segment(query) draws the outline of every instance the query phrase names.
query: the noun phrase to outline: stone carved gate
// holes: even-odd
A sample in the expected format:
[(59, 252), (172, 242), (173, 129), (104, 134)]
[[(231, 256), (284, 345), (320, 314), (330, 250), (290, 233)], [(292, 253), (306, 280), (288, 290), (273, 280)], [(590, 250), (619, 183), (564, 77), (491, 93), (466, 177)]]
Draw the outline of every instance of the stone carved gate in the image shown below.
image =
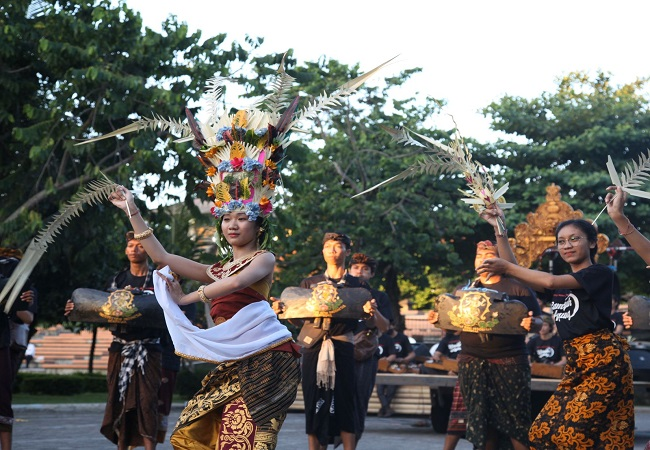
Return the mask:
[[(555, 227), (564, 220), (583, 218), (583, 212), (579, 210), (574, 210), (571, 205), (561, 200), (560, 187), (552, 183), (546, 189), (546, 201), (537, 208), (536, 212), (527, 214), (527, 222), (518, 224), (514, 230), (514, 236), (509, 241), (519, 265), (528, 268), (532, 266), (534, 262), (539, 262), (547, 251), (555, 250)], [(598, 255), (606, 250), (610, 240), (606, 235), (598, 233)]]

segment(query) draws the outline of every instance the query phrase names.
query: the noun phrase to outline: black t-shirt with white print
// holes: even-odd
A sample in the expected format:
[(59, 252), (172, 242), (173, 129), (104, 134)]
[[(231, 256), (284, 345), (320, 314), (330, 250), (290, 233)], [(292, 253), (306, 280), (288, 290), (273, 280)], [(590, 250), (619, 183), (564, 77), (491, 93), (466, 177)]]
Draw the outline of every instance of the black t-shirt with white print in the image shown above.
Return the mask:
[(611, 296), (614, 273), (609, 267), (599, 264), (595, 264), (576, 272), (570, 274), (580, 283), (581, 288), (556, 290), (546, 292), (552, 295), (551, 306), (558, 333), (563, 340), (571, 339), (604, 329), (613, 331), (614, 325), (611, 319), (611, 313), (612, 301)]
[(532, 362), (551, 363), (559, 362), (562, 359), (563, 353), (562, 339), (557, 335), (553, 335), (550, 339), (544, 340), (539, 335), (535, 335), (528, 341), (527, 346), (530, 357)]

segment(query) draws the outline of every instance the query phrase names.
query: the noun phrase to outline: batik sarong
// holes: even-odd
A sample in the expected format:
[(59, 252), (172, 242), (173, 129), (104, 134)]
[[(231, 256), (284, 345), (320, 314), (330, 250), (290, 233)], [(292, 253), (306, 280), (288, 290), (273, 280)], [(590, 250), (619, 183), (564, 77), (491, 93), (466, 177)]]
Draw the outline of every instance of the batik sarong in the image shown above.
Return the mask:
[(573, 450), (588, 449), (626, 450), (634, 448), (634, 401), (632, 368), (627, 350), (629, 346), (625, 340), (609, 331), (604, 330), (563, 342), (568, 363), (565, 368), (564, 375), (553, 395), (536, 418), (529, 432), (531, 449), (569, 449)]
[(170, 440), (175, 449), (208, 450), (250, 449), (259, 450), (274, 450), (277, 444), (277, 435), (286, 416), (288, 409), (294, 402), (300, 377), (299, 361), (293, 353), (282, 351), (267, 351), (261, 354), (243, 360), (224, 363), (220, 364), (207, 375), (202, 382), (202, 387), (189, 402), (181, 414)]
[(461, 392), (467, 411), (466, 439), (478, 448), (485, 448), (488, 430), (493, 430), (504, 436), (515, 439), (527, 446), (528, 440), (528, 431), (531, 423), (530, 366), (526, 356), (494, 359), (477, 358), (467, 355), (459, 355), (459, 376)]

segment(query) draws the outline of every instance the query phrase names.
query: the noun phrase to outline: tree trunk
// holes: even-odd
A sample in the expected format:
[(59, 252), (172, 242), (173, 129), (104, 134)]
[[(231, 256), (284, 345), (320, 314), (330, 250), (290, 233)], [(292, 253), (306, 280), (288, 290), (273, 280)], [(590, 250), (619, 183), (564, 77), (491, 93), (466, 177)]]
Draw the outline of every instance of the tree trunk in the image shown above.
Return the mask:
[(93, 369), (94, 355), (96, 346), (97, 336), (97, 326), (93, 325), (92, 328), (92, 340), (90, 350), (88, 366), (88, 373), (91, 374), (93, 373)]
[(397, 280), (397, 272), (394, 266), (391, 264), (384, 269), (384, 277), (385, 281), (384, 288), (390, 300), (393, 316), (394, 323), (397, 329), (403, 329), (404, 323), (404, 319), (400, 314), (400, 307), (399, 303), (401, 295)]

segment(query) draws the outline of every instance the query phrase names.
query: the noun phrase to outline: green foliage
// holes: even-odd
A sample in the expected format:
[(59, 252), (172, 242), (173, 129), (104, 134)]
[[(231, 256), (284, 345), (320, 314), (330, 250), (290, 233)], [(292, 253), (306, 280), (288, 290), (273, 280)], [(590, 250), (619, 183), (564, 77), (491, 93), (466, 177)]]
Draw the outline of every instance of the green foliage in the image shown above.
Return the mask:
[[(395, 98), (393, 93), (420, 69), (414, 69), (384, 80), (379, 87), (363, 86), (343, 105), (318, 116), (311, 125), (312, 137), (319, 140), (317, 144), (295, 143), (288, 149), (283, 181), (287, 191), (278, 213), (276, 232), (280, 235), (274, 249), (280, 255), (275, 285), (278, 293), (286, 286), (297, 285), (302, 278), (325, 269), (321, 251), (321, 241), (324, 231), (341, 231), (353, 238), (353, 251), (366, 252), (380, 261), (374, 285), (383, 285), (397, 310), (397, 301), (402, 298), (398, 278), (424, 289), (430, 281), (423, 267), (431, 267), (442, 280), (454, 279), (462, 269), (462, 262), (457, 251), (473, 245), (473, 236), (467, 246), (464, 239), (453, 240), (462, 234), (470, 234), (478, 221), (476, 213), (460, 202), (459, 188), (464, 186), (464, 180), (454, 174), (412, 177), (355, 199), (350, 197), (383, 180), (396, 174), (422, 156), (421, 151), (392, 142), (389, 134), (381, 130), (380, 126), (394, 128), (403, 125), (420, 132), (426, 120), (439, 113), (441, 102), (435, 99)], [(312, 96), (331, 90), (348, 79), (359, 75), (359, 67), (349, 67), (332, 60), (322, 60), (291, 68), (291, 75), (297, 79), (301, 90)], [(452, 130), (421, 131), (432, 138), (449, 142)], [(389, 113), (392, 108), (398, 108), (399, 114)], [(478, 145), (469, 139), (470, 146)]]
[[(150, 199), (165, 200), (170, 189), (176, 187), (192, 192), (195, 183), (204, 174), (186, 145), (169, 144), (167, 135), (148, 132), (76, 147), (75, 141), (114, 130), (130, 123), (134, 117), (151, 116), (152, 111), (171, 118), (182, 117), (184, 108), (200, 95), (207, 79), (217, 73), (227, 77), (234, 70), (233, 65), (248, 58), (248, 52), (260, 44), (252, 38), (243, 46), (237, 43), (224, 46), (225, 34), (203, 39), (200, 32), (190, 33), (187, 25), (171, 17), (166, 20), (161, 34), (143, 27), (140, 15), (129, 9), (124, 1), (94, 0), (41, 1), (39, 11), (27, 13), (32, 0), (19, 0), (0, 4), (0, 84), (4, 87), (0, 102), (0, 217), (1, 245), (23, 248), (63, 205), (90, 180), (101, 178), (100, 171), (118, 183), (130, 186), (138, 179), (143, 194)], [(85, 209), (82, 219), (73, 221), (64, 229), (36, 268), (33, 278), (40, 293), (41, 324), (60, 322), (64, 302), (76, 287), (103, 287), (108, 277), (123, 266), (115, 257), (123, 253), (126, 222), (122, 214), (109, 204)], [(162, 236), (173, 220), (165, 210), (149, 215), (143, 210), (143, 214)], [(170, 234), (162, 238), (175, 249), (185, 249), (191, 255), (192, 246)], [(185, 217), (201, 217), (192, 196), (187, 195)], [(172, 170), (179, 165), (187, 171)], [(178, 233), (187, 229), (179, 226)]]
[(201, 387), (201, 382), (206, 375), (214, 368), (214, 365), (201, 363), (202, 364), (195, 364), (188, 367), (184, 367), (178, 372), (175, 390), (175, 394), (186, 400), (190, 399)]
[[(409, 280), (402, 278), (398, 281), (400, 290), (403, 297), (409, 299), (412, 309), (433, 309), (437, 297), (445, 293), (453, 293), (456, 289), (464, 280), (460, 277), (443, 277), (437, 271), (433, 271), (431, 267), (424, 267), (423, 272), (427, 284), (423, 286), (415, 284)], [(466, 273), (468, 278), (472, 278), (472, 273)]]
[[(647, 78), (619, 86), (612, 85), (608, 74), (600, 72), (592, 78), (578, 71), (559, 79), (557, 92), (546, 92), (534, 99), (506, 96), (485, 108), (484, 113), (492, 117), (492, 128), (511, 134), (513, 140), (504, 140), (492, 145), (484, 157), (484, 163), (498, 166), (503, 177), (511, 183), (508, 199), (516, 202), (516, 209), (508, 213), (508, 223), (512, 225), (525, 221), (525, 216), (543, 202), (546, 187), (552, 183), (560, 186), (564, 200), (583, 212), (586, 219), (595, 218), (604, 205), (605, 188), (612, 184), (606, 169), (607, 156), (611, 155), (615, 166), (622, 171), (625, 164), (637, 159), (650, 148), (650, 115), (648, 111)], [(635, 291), (640, 294), (649, 292), (639, 257), (628, 253), (620, 257), (619, 274), (623, 291)], [(631, 197), (626, 211), (632, 222), (647, 235), (650, 230), (650, 204)], [(599, 231), (609, 236), (612, 243), (621, 245), (616, 228), (605, 214), (598, 219)], [(610, 262), (605, 254), (599, 261), (606, 264)]]
[(107, 392), (106, 374), (95, 374), (79, 373), (63, 375), (20, 372), (18, 376), (14, 390), (19, 393), (37, 395), (71, 395), (83, 393), (103, 393)]
[[(31, 0), (19, 0), (0, 4), (0, 82), (3, 88), (0, 104), (0, 236), (2, 245), (24, 247), (55, 213), (90, 180), (100, 178), (100, 171), (119, 183), (137, 187), (148, 200), (179, 200), (170, 193), (185, 189), (184, 201), (176, 207), (142, 212), (168, 251), (212, 263), (213, 244), (188, 239), (188, 231), (213, 222), (196, 207), (194, 185), (204, 174), (188, 144), (173, 144), (166, 133), (144, 132), (76, 147), (75, 140), (108, 133), (152, 112), (174, 119), (182, 117), (184, 108), (198, 98), (207, 79), (213, 75), (242, 76), (239, 64), (249, 60), (254, 75), (245, 89), (250, 96), (260, 95), (283, 55), (273, 54), (251, 58), (249, 53), (261, 46), (262, 39), (252, 38), (225, 46), (225, 34), (204, 38), (173, 17), (165, 21), (162, 34), (143, 27), (141, 18), (122, 1), (96, 0), (43, 1), (41, 11), (27, 15)], [(274, 295), (312, 273), (324, 271), (320, 240), (325, 231), (344, 231), (354, 239), (353, 251), (363, 251), (380, 260), (374, 286), (383, 286), (394, 304), (407, 294), (419, 308), (427, 308), (432, 296), (472, 277), (476, 242), (493, 237), (493, 230), (460, 200), (465, 183), (459, 173), (410, 177), (356, 199), (350, 197), (407, 168), (422, 156), (416, 148), (394, 143), (382, 129), (403, 126), (449, 145), (454, 130), (430, 129), (429, 120), (441, 112), (444, 101), (432, 98), (399, 98), (395, 92), (420, 70), (415, 68), (385, 79), (377, 86), (365, 86), (338, 107), (324, 112), (303, 127), (309, 132), (289, 147), (283, 166), (285, 195), (274, 217), (278, 266)], [(544, 201), (546, 187), (552, 182), (562, 187), (563, 198), (592, 218), (600, 211), (609, 179), (604, 165), (609, 154), (618, 169), (650, 148), (647, 80), (614, 87), (603, 72), (592, 79), (576, 72), (558, 81), (557, 91), (532, 99), (506, 96), (483, 110), (493, 121), (493, 128), (508, 134), (507, 140), (485, 145), (463, 135), (476, 160), (493, 169), (494, 184), (511, 183), (506, 199), (517, 204), (507, 217), (511, 228)], [(76, 287), (104, 287), (108, 278), (124, 264), (115, 257), (123, 254), (127, 221), (119, 210), (107, 204), (85, 209), (82, 218), (67, 225), (36, 268), (33, 278), (40, 292), (41, 322), (59, 323), (65, 301)], [(287, 71), (297, 82), (291, 94), (315, 98), (358, 75), (359, 69), (328, 59), (298, 64), (289, 51), (285, 62)], [(639, 257), (627, 252), (619, 261), (622, 290), (648, 293)], [(633, 223), (648, 235), (650, 204), (632, 198), (627, 210)], [(617, 232), (605, 215), (599, 221), (600, 230), (613, 238)], [(300, 109), (311, 99), (301, 99)]]

